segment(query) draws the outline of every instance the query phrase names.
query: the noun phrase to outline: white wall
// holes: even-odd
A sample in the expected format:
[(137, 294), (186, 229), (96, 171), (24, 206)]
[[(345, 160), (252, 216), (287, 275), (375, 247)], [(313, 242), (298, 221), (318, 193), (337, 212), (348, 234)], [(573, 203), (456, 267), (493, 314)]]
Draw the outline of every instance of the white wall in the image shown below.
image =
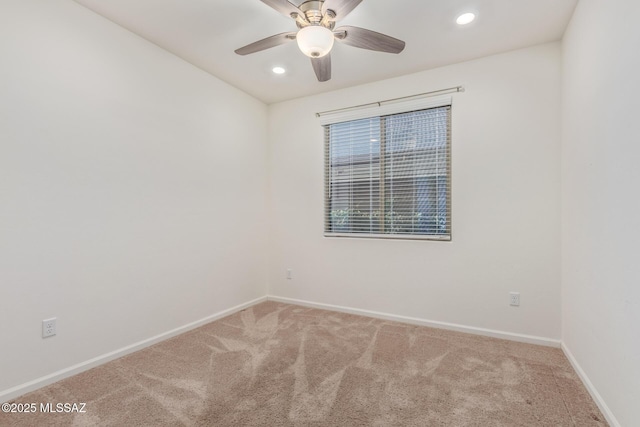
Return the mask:
[[(69, 0), (2, 0), (0, 20), (0, 393), (13, 387), (265, 295), (266, 291), (265, 223), (267, 106)], [(42, 340), (41, 319), (58, 317), (58, 336)]]
[[(560, 336), (560, 44), (552, 43), (380, 82), (276, 104), (269, 107), (270, 229), (269, 291), (272, 295), (554, 339)], [(452, 123), (452, 211), (453, 241), (447, 242), (323, 238), (323, 132), (314, 113), (464, 84), (467, 92), (454, 95)], [(521, 291), (521, 308), (508, 306), (508, 291)], [(286, 268), (293, 269), (293, 280), (286, 280)]]
[(563, 41), (562, 236), (562, 334), (564, 343), (620, 424), (624, 426), (638, 425), (640, 421), (640, 251), (640, 201), (638, 197), (640, 186), (640, 119), (640, 54), (640, 30), (636, 18), (640, 13), (640, 3), (636, 0), (581, 0)]

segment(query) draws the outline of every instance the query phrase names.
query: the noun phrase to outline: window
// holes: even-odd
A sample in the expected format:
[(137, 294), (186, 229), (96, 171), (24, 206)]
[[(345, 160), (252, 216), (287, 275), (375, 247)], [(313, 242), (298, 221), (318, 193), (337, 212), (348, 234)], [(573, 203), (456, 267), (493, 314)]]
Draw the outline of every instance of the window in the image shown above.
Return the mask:
[(340, 236), (415, 238), (449, 240), (451, 235), (450, 202), (450, 128), (451, 105), (325, 124), (325, 236)]

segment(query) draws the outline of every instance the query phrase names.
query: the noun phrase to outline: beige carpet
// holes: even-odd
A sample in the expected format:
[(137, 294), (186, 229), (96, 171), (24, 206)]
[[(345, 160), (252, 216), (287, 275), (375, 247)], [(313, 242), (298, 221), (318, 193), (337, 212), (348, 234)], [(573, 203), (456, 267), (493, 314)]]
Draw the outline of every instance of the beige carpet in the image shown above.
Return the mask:
[(272, 302), (265, 302), (172, 339), (16, 399), (20, 403), (86, 403), (86, 413), (0, 414), (0, 426), (98, 425), (103, 426), (530, 426), (574, 426), (607, 425), (603, 417), (560, 350), (555, 349)]

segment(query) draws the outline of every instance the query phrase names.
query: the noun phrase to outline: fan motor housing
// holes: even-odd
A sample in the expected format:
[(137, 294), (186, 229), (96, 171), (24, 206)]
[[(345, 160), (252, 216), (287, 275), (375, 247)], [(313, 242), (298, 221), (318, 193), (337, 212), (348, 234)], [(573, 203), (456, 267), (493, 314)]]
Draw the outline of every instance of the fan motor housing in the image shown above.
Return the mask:
[[(308, 0), (301, 4), (298, 8), (305, 14), (306, 18), (311, 25), (320, 25), (323, 18), (322, 8), (324, 1), (318, 0)], [(323, 26), (331, 29), (335, 26), (335, 22), (331, 21), (327, 21)], [(300, 22), (295, 22), (300, 29), (304, 26), (299, 23)]]
[(306, 13), (310, 11), (318, 11), (320, 14), (324, 1), (320, 0), (310, 0), (303, 2), (299, 7), (299, 9)]

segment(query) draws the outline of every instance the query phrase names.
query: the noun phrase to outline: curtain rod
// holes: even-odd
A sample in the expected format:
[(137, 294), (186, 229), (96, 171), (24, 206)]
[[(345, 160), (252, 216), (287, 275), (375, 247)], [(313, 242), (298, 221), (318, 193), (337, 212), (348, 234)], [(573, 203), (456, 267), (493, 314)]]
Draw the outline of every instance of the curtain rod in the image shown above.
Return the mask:
[(423, 98), (435, 96), (443, 94), (453, 93), (464, 92), (465, 90), (464, 86), (457, 86), (453, 87), (419, 94), (385, 100), (349, 107), (325, 111), (316, 113), (316, 117), (321, 117), (321, 116), (337, 112), (349, 111), (350, 110), (376, 106), (380, 107), (384, 104), (413, 99)]

